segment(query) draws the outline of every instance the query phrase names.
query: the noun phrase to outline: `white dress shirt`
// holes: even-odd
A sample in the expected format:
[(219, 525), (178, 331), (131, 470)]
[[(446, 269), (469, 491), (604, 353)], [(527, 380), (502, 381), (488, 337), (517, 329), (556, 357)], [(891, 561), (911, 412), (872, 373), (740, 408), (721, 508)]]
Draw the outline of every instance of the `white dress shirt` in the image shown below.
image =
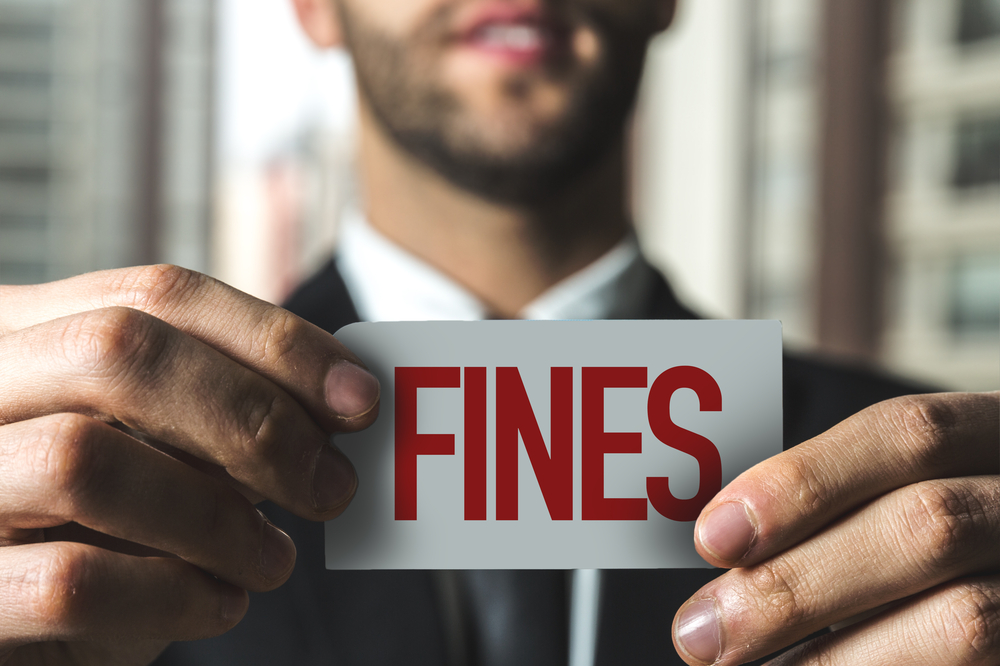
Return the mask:
[[(343, 216), (336, 261), (360, 319), (364, 321), (481, 320), (490, 316), (487, 307), (465, 288), (424, 261), (414, 256), (371, 227), (356, 209), (348, 209)], [(653, 269), (642, 258), (634, 235), (630, 235), (593, 263), (553, 286), (530, 303), (519, 314), (519, 318), (537, 320), (641, 318), (653, 283)], [(600, 596), (599, 570), (575, 570), (573, 574), (571, 590), (569, 666), (592, 666), (595, 658)]]
[[(362, 321), (482, 320), (490, 316), (487, 307), (465, 288), (424, 261), (414, 256), (372, 228), (356, 210), (350, 208), (343, 217), (336, 263)], [(518, 318), (536, 320), (625, 319), (642, 317), (653, 282), (654, 271), (642, 258), (634, 235), (630, 235), (589, 266), (551, 287), (523, 309)]]

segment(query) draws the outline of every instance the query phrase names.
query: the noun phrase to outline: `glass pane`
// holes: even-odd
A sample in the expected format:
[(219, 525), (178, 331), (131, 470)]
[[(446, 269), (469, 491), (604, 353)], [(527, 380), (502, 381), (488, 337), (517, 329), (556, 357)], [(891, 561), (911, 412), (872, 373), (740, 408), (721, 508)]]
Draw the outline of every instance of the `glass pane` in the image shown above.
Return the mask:
[(988, 39), (1000, 37), (1000, 0), (961, 0), (957, 39), (960, 44), (968, 44)]
[(959, 336), (986, 334), (997, 334), (1000, 330), (1000, 254), (993, 255), (968, 255), (958, 258), (952, 268), (950, 276), (950, 326), (953, 333)]
[(37, 262), (4, 260), (0, 262), (0, 284), (37, 284), (45, 281), (46, 277), (46, 265), (42, 262)]
[(1000, 184), (1000, 116), (989, 118), (967, 119), (960, 122), (957, 129), (955, 170), (953, 176), (953, 184), (958, 187), (971, 187), (992, 184)]
[(25, 185), (48, 185), (51, 175), (51, 170), (44, 166), (0, 166), (0, 184)]
[(13, 214), (0, 211), (0, 233), (7, 231), (40, 230), (46, 228), (47, 218), (43, 215), (33, 214)]
[(45, 119), (9, 118), (0, 117), (0, 139), (5, 135), (12, 137), (23, 137), (27, 136), (37, 139), (47, 139), (51, 128), (49, 120)]

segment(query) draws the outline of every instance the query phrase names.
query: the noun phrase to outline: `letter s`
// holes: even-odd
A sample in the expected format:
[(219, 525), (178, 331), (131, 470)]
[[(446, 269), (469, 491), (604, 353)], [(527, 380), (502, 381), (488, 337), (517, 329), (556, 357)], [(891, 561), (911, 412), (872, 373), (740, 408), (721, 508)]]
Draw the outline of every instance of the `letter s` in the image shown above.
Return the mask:
[(721, 490), (721, 460), (717, 447), (707, 438), (679, 427), (672, 420), (670, 414), (670, 401), (675, 391), (681, 388), (691, 388), (699, 398), (701, 411), (721, 411), (721, 390), (712, 376), (702, 369), (691, 366), (678, 366), (667, 370), (660, 374), (652, 384), (647, 401), (647, 414), (652, 433), (659, 440), (668, 446), (693, 456), (699, 462), (700, 474), (698, 493), (690, 499), (678, 499), (669, 491), (669, 477), (647, 477), (647, 495), (651, 504), (662, 515), (671, 520), (682, 522), (695, 520), (708, 501)]

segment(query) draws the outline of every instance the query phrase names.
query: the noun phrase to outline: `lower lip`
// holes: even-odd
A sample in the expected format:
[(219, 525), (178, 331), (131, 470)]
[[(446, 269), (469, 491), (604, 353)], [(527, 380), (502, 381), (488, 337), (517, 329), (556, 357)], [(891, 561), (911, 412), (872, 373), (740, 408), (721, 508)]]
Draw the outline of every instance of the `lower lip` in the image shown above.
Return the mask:
[(514, 49), (467, 42), (462, 45), (465, 49), (494, 60), (514, 65), (538, 65), (547, 59), (548, 49), (543, 46), (525, 49)]

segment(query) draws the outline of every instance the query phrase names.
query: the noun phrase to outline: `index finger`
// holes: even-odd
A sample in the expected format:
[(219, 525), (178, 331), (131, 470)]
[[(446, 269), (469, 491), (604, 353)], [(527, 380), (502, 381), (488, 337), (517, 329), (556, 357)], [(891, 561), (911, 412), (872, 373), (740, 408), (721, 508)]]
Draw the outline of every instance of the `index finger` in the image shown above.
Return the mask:
[(700, 555), (714, 566), (744, 567), (756, 564), (803, 540), (842, 515), (891, 490), (925, 480), (996, 473), (1000, 467), (1000, 392), (977, 394), (941, 394), (903, 397), (877, 404), (848, 419), (823, 434), (759, 464), (739, 476), (705, 506), (695, 526), (695, 545)]
[(377, 414), (380, 391), (378, 382), (353, 353), (328, 333), (285, 310), (237, 290), (203, 274), (167, 264), (97, 272), (47, 284), (0, 287), (4, 306), (0, 312), (0, 334), (25, 328), (56, 318), (101, 308), (120, 306), (137, 309), (164, 321), (274, 382), (297, 400), (326, 432), (359, 430), (371, 424)]

